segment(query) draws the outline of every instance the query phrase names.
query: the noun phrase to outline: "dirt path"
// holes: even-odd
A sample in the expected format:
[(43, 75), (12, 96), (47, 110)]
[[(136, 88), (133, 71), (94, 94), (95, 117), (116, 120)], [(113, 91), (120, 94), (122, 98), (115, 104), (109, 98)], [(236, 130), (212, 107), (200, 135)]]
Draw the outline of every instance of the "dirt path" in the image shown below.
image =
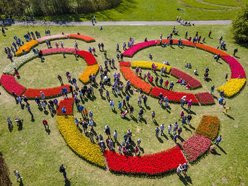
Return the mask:
[[(98, 26), (175, 26), (180, 25), (180, 23), (176, 21), (102, 21), (104, 22), (99, 22), (95, 25)], [(61, 22), (63, 21), (54, 22), (46, 21), (48, 22), (41, 21), (27, 22), (19, 21), (14, 24), (16, 25), (24, 25), (22, 26), (28, 25), (26, 26), (36, 25), (51, 26), (49, 25), (60, 26), (92, 26), (92, 24), (90, 21), (82, 22)], [(227, 25), (232, 23), (232, 21), (230, 20), (209, 20), (205, 21), (191, 21), (189, 22), (195, 25)]]

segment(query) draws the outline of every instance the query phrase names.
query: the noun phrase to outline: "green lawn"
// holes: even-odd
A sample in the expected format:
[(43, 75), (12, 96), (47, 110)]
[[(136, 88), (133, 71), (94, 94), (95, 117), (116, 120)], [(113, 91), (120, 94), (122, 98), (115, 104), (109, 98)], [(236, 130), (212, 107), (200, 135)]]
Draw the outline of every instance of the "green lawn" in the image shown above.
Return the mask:
[[(199, 0), (136, 0), (123, 0), (120, 5), (114, 8), (109, 10), (101, 11), (95, 13), (97, 20), (101, 21), (112, 20), (116, 21), (121, 20), (138, 21), (153, 21), (176, 20), (176, 16), (180, 16), (184, 20), (229, 20), (234, 18), (237, 13), (248, 1), (246, 0)], [(81, 14), (79, 15), (68, 15), (46, 18), (53, 20), (74, 20), (79, 21), (90, 20), (93, 14)]]
[[(55, 119), (39, 111), (33, 101), (31, 105), (35, 118), (35, 122), (31, 122), (28, 112), (17, 107), (13, 98), (0, 86), (0, 150), (3, 154), (10, 171), (10, 175), (13, 185), (17, 185), (13, 173), (13, 169), (18, 169), (24, 178), (24, 185), (44, 185), (51, 186), (64, 184), (63, 177), (58, 171), (59, 166), (62, 162), (66, 166), (71, 185), (176, 185), (184, 185), (176, 174), (155, 178), (116, 175), (87, 163), (72, 152), (66, 145), (56, 126)], [(226, 154), (219, 150), (220, 156), (209, 155), (190, 167), (189, 174), (194, 185), (244, 185), (248, 184), (247, 138), (247, 103), (247, 87), (240, 94), (232, 99), (228, 99), (227, 103), (232, 109), (229, 114), (235, 119), (230, 118), (223, 114), (219, 105), (209, 106), (194, 106), (193, 111), (197, 114), (193, 117), (192, 124), (196, 129), (203, 114), (218, 115), (221, 121), (220, 133), (224, 136), (221, 145)], [(162, 138), (163, 144), (155, 138), (155, 126), (151, 120), (151, 111), (155, 109), (158, 123), (167, 125), (178, 120), (181, 109), (179, 105), (171, 104), (172, 110), (170, 114), (158, 106), (157, 99), (149, 97), (147, 102), (151, 110), (146, 110), (144, 116), (148, 124), (120, 119), (119, 114), (112, 113), (107, 101), (101, 99), (97, 90), (95, 90), (97, 100), (85, 102), (85, 106), (94, 112), (97, 132), (102, 134), (104, 126), (108, 124), (112, 130), (117, 129), (121, 140), (125, 131), (130, 128), (133, 132), (133, 139), (141, 138), (145, 154), (158, 152), (169, 148), (175, 145), (173, 141)], [(65, 33), (74, 33), (79, 32), (96, 38), (96, 43), (88, 43), (78, 42), (81, 49), (87, 50), (89, 46), (97, 47), (97, 42), (104, 42), (109, 57), (116, 57), (115, 49), (116, 43), (122, 43), (128, 40), (130, 36), (135, 38), (136, 42), (143, 41), (146, 36), (150, 39), (158, 39), (161, 32), (165, 36), (171, 32), (172, 28), (163, 26), (154, 27), (140, 26), (136, 27), (120, 26), (105, 27), (101, 32), (98, 27), (22, 27), (14, 26), (8, 28), (7, 37), (0, 36), (1, 71), (11, 62), (6, 59), (3, 48), (11, 43), (14, 35), (22, 36), (28, 31), (39, 30), (44, 36), (44, 30), (49, 28), (52, 34)], [(222, 60), (222, 64), (216, 63), (213, 59), (213, 55), (194, 48), (179, 49), (176, 45), (174, 49), (170, 48), (152, 47), (139, 52), (131, 59), (127, 58), (124, 60), (148, 60), (148, 54), (152, 53), (156, 62), (167, 60), (174, 66), (192, 75), (195, 67), (201, 75), (197, 78), (202, 82), (203, 87), (193, 91), (198, 92), (209, 89), (213, 84), (219, 86), (225, 82), (225, 72), (230, 73), (227, 65)], [(65, 71), (71, 71), (76, 78), (86, 66), (83, 60), (76, 61), (74, 56), (67, 55), (65, 59), (60, 55), (46, 56), (44, 64), (36, 59), (24, 65), (20, 70), (21, 79), (18, 81), (29, 87), (45, 87), (58, 86), (57, 74), (61, 74), (65, 81)], [(248, 50), (237, 45), (233, 41), (230, 26), (209, 26), (182, 27), (178, 25), (179, 37), (183, 38), (187, 29), (192, 37), (197, 30), (202, 37), (206, 37), (211, 28), (213, 35), (213, 39), (206, 39), (207, 44), (218, 47), (218, 40), (221, 35), (227, 43), (228, 53), (232, 53), (234, 48), (239, 47), (238, 57), (243, 66), (248, 70)], [(24, 119), (24, 128), (21, 132), (15, 127), (12, 133), (8, 132), (6, 121), (7, 116), (19, 116)], [(213, 81), (208, 83), (203, 81), (203, 71), (207, 65), (210, 69), (210, 76)], [(48, 119), (52, 133), (48, 136), (41, 123), (42, 119)], [(137, 118), (137, 92), (130, 99), (135, 108), (135, 115)], [(194, 130), (188, 131), (183, 130), (182, 136), (185, 140), (191, 136)], [(97, 60), (99, 64), (103, 64), (104, 55), (97, 50)], [(64, 40), (65, 47), (73, 47), (73, 40)], [(193, 69), (189, 71), (183, 67), (186, 62), (192, 63)], [(186, 91), (181, 87), (176, 85), (175, 90)], [(112, 96), (116, 103), (122, 99)], [(37, 48), (45, 48), (45, 45), (41, 45)], [(75, 110), (74, 115), (79, 117)], [(111, 74), (115, 73), (112, 69)]]

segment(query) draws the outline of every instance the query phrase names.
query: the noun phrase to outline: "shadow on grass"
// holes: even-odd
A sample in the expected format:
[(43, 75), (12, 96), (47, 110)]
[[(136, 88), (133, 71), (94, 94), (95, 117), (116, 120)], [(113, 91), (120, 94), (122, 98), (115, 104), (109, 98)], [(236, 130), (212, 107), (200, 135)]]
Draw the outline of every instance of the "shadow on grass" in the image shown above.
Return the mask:
[(218, 145), (215, 145), (225, 154), (227, 154), (225, 150), (223, 148)]

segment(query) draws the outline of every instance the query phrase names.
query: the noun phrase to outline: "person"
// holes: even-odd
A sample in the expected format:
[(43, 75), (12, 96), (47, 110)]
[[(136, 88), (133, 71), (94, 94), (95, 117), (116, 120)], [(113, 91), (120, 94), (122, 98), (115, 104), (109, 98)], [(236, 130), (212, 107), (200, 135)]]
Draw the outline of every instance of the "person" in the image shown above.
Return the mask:
[(155, 130), (155, 134), (158, 139), (159, 133), (159, 127), (156, 127)]
[(21, 175), (18, 170), (14, 170), (14, 173), (16, 177), (17, 182), (22, 182), (22, 178), (23, 179)]
[(220, 135), (216, 138), (215, 143), (216, 145), (220, 145), (219, 144), (222, 140), (222, 136)]
[(160, 127), (160, 131), (162, 137), (164, 134), (164, 124), (161, 124)]
[(155, 120), (155, 111), (152, 111), (152, 119), (154, 123)]
[(172, 124), (169, 124), (168, 127), (168, 134), (171, 134), (172, 126)]
[(62, 173), (65, 180), (67, 180), (67, 175), (66, 170), (63, 164), (59, 167), (59, 172), (61, 172)]
[(13, 129), (13, 124), (9, 116), (7, 119), (7, 122), (9, 131), (12, 131)]
[(62, 110), (62, 114), (66, 115), (66, 107), (62, 107), (61, 112)]
[(44, 126), (45, 130), (49, 129), (48, 121), (44, 119), (42, 122)]
[(183, 169), (181, 164), (179, 164), (176, 170), (176, 172), (179, 176), (180, 175)]
[(194, 72), (194, 75), (198, 76), (198, 72), (196, 68), (193, 72)]
[(237, 57), (236, 56), (237, 51), (238, 53), (238, 48), (235, 48), (233, 54), (233, 56)]
[(226, 82), (228, 79), (228, 73), (226, 73), (225, 78)]
[(116, 143), (117, 140), (117, 136), (118, 136), (117, 130), (114, 130), (113, 136)]
[(215, 88), (214, 84), (212, 87), (211, 85), (211, 94), (213, 95)]

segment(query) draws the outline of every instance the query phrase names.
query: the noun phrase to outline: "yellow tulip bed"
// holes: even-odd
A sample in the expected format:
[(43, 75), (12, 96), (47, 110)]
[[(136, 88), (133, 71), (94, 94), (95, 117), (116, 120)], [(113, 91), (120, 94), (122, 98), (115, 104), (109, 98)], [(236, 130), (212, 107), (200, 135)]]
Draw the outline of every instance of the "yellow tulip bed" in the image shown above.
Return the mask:
[(223, 85), (219, 87), (218, 86), (218, 91), (223, 91), (225, 96), (227, 97), (231, 97), (235, 95), (240, 92), (242, 88), (245, 84), (246, 83), (246, 79), (244, 78), (240, 79), (236, 78), (231, 78), (233, 79), (230, 79)]
[(96, 75), (99, 69), (99, 65), (98, 64), (94, 64), (96, 65), (87, 66), (85, 70), (80, 74), (79, 79), (81, 81), (84, 83), (88, 83), (89, 81), (89, 76), (93, 74)]
[(91, 143), (90, 141), (85, 135), (81, 134), (74, 122), (74, 117), (72, 116), (66, 116), (68, 117), (62, 116), (57, 116), (56, 119), (58, 127), (59, 130), (68, 146), (78, 155), (87, 161), (98, 166), (102, 168), (105, 168), (105, 160), (103, 155), (98, 145), (96, 144)]
[(171, 67), (171, 66), (156, 62), (144, 61), (135, 61), (131, 63), (131, 67), (135, 68), (138, 67), (146, 69), (152, 69), (152, 64), (156, 64), (154, 65), (157, 66), (157, 70), (161, 70), (163, 67), (166, 68), (166, 72), (169, 73), (170, 73)]
[(17, 50), (16, 55), (16, 56), (20, 56), (20, 55), (24, 54), (24, 52), (28, 53), (32, 48), (39, 44), (37, 40), (32, 40), (28, 42), (23, 45)]

